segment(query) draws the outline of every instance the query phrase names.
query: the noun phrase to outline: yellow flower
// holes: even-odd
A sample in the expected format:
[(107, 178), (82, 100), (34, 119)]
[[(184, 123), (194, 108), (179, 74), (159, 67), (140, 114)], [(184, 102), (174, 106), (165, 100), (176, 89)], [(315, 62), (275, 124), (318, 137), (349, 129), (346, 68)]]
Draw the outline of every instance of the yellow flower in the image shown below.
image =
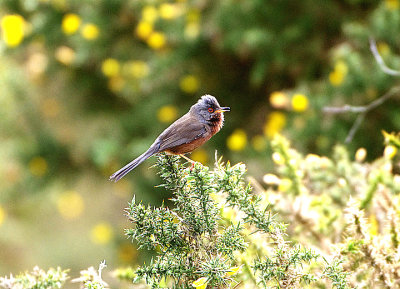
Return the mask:
[(383, 55), (388, 55), (390, 52), (390, 48), (388, 44), (384, 42), (378, 42), (377, 45), (377, 49), (380, 55), (385, 56)]
[(33, 176), (41, 177), (43, 176), (47, 173), (48, 169), (48, 164), (46, 160), (42, 157), (34, 157), (29, 163), (29, 169)]
[(68, 220), (76, 219), (77, 218), (82, 214), (84, 207), (84, 201), (81, 195), (78, 193), (74, 191), (67, 191), (58, 196), (57, 203), (57, 207), (59, 212), (62, 217)]
[(231, 276), (237, 273), (238, 273), (238, 271), (242, 268), (239, 266), (235, 267), (231, 267), (227, 273), (226, 274), (227, 277)]
[(306, 110), (307, 109), (309, 104), (308, 99), (305, 95), (301, 94), (295, 94), (292, 98), (291, 102), (293, 110), (297, 112), (301, 112)]
[(159, 8), (161, 18), (169, 20), (174, 19), (180, 16), (182, 11), (178, 5), (177, 4), (167, 3), (162, 3)]
[(190, 156), (190, 158), (194, 161), (200, 162), (200, 163), (204, 164), (208, 162), (208, 156), (207, 152), (203, 149), (196, 149)]
[(192, 283), (192, 286), (198, 289), (205, 289), (207, 287), (208, 279), (207, 277), (202, 277), (198, 279)]
[(22, 41), (24, 37), (24, 31), (26, 27), (26, 25), (25, 21), (23, 17), (19, 15), (6, 15), (2, 17), (1, 21), (1, 25), (2, 35), (5, 42), (7, 46), (11, 47), (15, 47), (19, 45)]
[(108, 58), (102, 62), (102, 64), (101, 69), (104, 75), (108, 77), (113, 77), (118, 75), (120, 71), (120, 65), (118, 61), (116, 59), (112, 58)]
[(387, 9), (392, 10), (396, 10), (398, 9), (400, 5), (399, 0), (385, 0), (385, 4)]
[(96, 25), (92, 23), (88, 23), (83, 26), (81, 33), (84, 38), (88, 40), (95, 40), (99, 35), (99, 29)]
[(102, 222), (97, 224), (97, 225), (93, 227), (90, 233), (91, 241), (96, 244), (105, 244), (109, 243), (112, 238), (113, 234), (113, 232), (112, 228), (110, 224), (105, 222)]
[(286, 124), (286, 117), (284, 113), (276, 111), (270, 113), (264, 126), (264, 134), (269, 138), (271, 138), (282, 130)]
[(1, 205), (0, 208), (0, 227), (4, 222), (6, 217), (6, 213), (3, 207)]
[(157, 117), (160, 122), (166, 123), (170, 123), (176, 119), (178, 115), (178, 111), (176, 107), (171, 105), (165, 105), (159, 109), (157, 113)]
[(142, 20), (146, 22), (153, 23), (158, 17), (158, 13), (157, 9), (154, 6), (150, 5), (146, 5), (142, 10)]
[(136, 27), (135, 32), (138, 37), (143, 40), (147, 39), (153, 31), (153, 26), (150, 22), (144, 21), (140, 21)]
[(64, 16), (62, 20), (62, 29), (65, 34), (69, 35), (73, 34), (78, 30), (81, 23), (81, 19), (80, 18), (77, 14), (70, 13), (65, 15)]
[(131, 61), (126, 64), (124, 68), (127, 72), (128, 73), (135, 78), (136, 78), (140, 79), (145, 77), (148, 76), (150, 70), (148, 65), (146, 62), (139, 60), (135, 60), (137, 61)]
[(263, 151), (265, 149), (267, 144), (266, 141), (265, 137), (261, 135), (255, 135), (251, 140), (251, 144), (254, 150), (259, 151)]
[(379, 224), (375, 215), (376, 214), (371, 214), (368, 219), (369, 221), (369, 231), (370, 235), (375, 236), (378, 234), (379, 230)]
[(357, 162), (361, 162), (364, 161), (367, 155), (367, 151), (364, 147), (360, 148), (356, 151), (355, 155), (355, 159)]
[(159, 50), (163, 48), (164, 47), (166, 43), (166, 39), (164, 34), (160, 32), (152, 32), (147, 40), (147, 45), (148, 43), (149, 47), (155, 50)]
[(272, 159), (275, 164), (279, 165), (283, 165), (285, 162), (285, 160), (281, 154), (277, 152), (274, 152), (272, 155)]
[(384, 152), (384, 157), (390, 159), (392, 159), (397, 153), (397, 149), (396, 147), (392, 145), (389, 145), (385, 147)]
[(247, 143), (247, 136), (245, 131), (241, 129), (237, 129), (228, 137), (227, 142), (227, 146), (230, 150), (235, 151), (240, 151), (244, 149), (246, 147)]
[(279, 185), (281, 181), (279, 177), (273, 174), (265, 174), (263, 177), (263, 181), (268, 185)]
[(62, 47), (58, 47), (55, 52), (55, 58), (60, 62), (65, 65), (69, 65), (74, 61), (75, 57), (75, 51), (72, 49), (66, 46), (60, 46)]
[(270, 102), (271, 106), (278, 109), (285, 108), (288, 106), (289, 102), (289, 100), (287, 96), (284, 92), (279, 91), (275, 91), (270, 94)]
[(329, 75), (329, 79), (332, 85), (335, 86), (340, 86), (343, 82), (348, 72), (348, 68), (347, 64), (343, 61), (338, 61), (335, 65), (334, 69)]
[(281, 192), (287, 192), (292, 186), (292, 181), (288, 178), (283, 178), (280, 183), (278, 187), (278, 190)]
[(185, 75), (180, 81), (180, 87), (183, 92), (188, 93), (195, 93), (199, 88), (199, 81), (197, 77), (193, 75)]

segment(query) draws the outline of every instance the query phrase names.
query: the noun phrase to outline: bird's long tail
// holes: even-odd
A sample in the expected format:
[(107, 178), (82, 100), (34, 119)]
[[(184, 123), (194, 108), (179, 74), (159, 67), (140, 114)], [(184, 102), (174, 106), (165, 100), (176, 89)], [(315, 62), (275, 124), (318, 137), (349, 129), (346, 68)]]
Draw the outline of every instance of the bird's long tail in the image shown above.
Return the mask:
[(132, 161), (116, 172), (109, 177), (109, 180), (116, 182), (119, 180), (144, 161), (148, 158), (154, 154), (158, 152), (158, 147), (160, 146), (152, 145), (147, 151)]

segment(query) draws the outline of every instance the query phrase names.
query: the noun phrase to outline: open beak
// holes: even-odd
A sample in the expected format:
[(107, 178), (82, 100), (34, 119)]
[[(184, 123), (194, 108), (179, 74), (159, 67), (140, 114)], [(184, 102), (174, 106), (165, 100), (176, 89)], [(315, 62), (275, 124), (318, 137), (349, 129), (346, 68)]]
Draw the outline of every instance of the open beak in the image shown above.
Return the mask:
[(230, 111), (230, 107), (221, 107), (221, 108), (215, 111), (215, 113), (228, 112)]

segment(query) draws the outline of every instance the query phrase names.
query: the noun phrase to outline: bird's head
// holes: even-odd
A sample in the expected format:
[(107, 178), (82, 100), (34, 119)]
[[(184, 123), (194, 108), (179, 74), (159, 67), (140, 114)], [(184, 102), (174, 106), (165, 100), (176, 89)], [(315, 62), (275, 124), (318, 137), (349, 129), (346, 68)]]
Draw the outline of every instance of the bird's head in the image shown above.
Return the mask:
[(200, 121), (203, 121), (211, 125), (218, 122), (224, 121), (223, 112), (231, 111), (229, 107), (221, 107), (215, 97), (210, 95), (203, 95), (198, 101), (198, 102), (191, 107), (190, 112), (200, 119)]

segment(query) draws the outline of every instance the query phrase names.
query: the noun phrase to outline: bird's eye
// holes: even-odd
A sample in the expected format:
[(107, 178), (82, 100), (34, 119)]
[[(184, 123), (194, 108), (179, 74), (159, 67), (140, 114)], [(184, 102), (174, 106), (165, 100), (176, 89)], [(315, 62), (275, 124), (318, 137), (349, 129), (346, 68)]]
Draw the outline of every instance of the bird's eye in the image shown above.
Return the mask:
[(214, 111), (214, 109), (212, 108), (208, 108), (208, 112), (211, 113), (215, 112)]

